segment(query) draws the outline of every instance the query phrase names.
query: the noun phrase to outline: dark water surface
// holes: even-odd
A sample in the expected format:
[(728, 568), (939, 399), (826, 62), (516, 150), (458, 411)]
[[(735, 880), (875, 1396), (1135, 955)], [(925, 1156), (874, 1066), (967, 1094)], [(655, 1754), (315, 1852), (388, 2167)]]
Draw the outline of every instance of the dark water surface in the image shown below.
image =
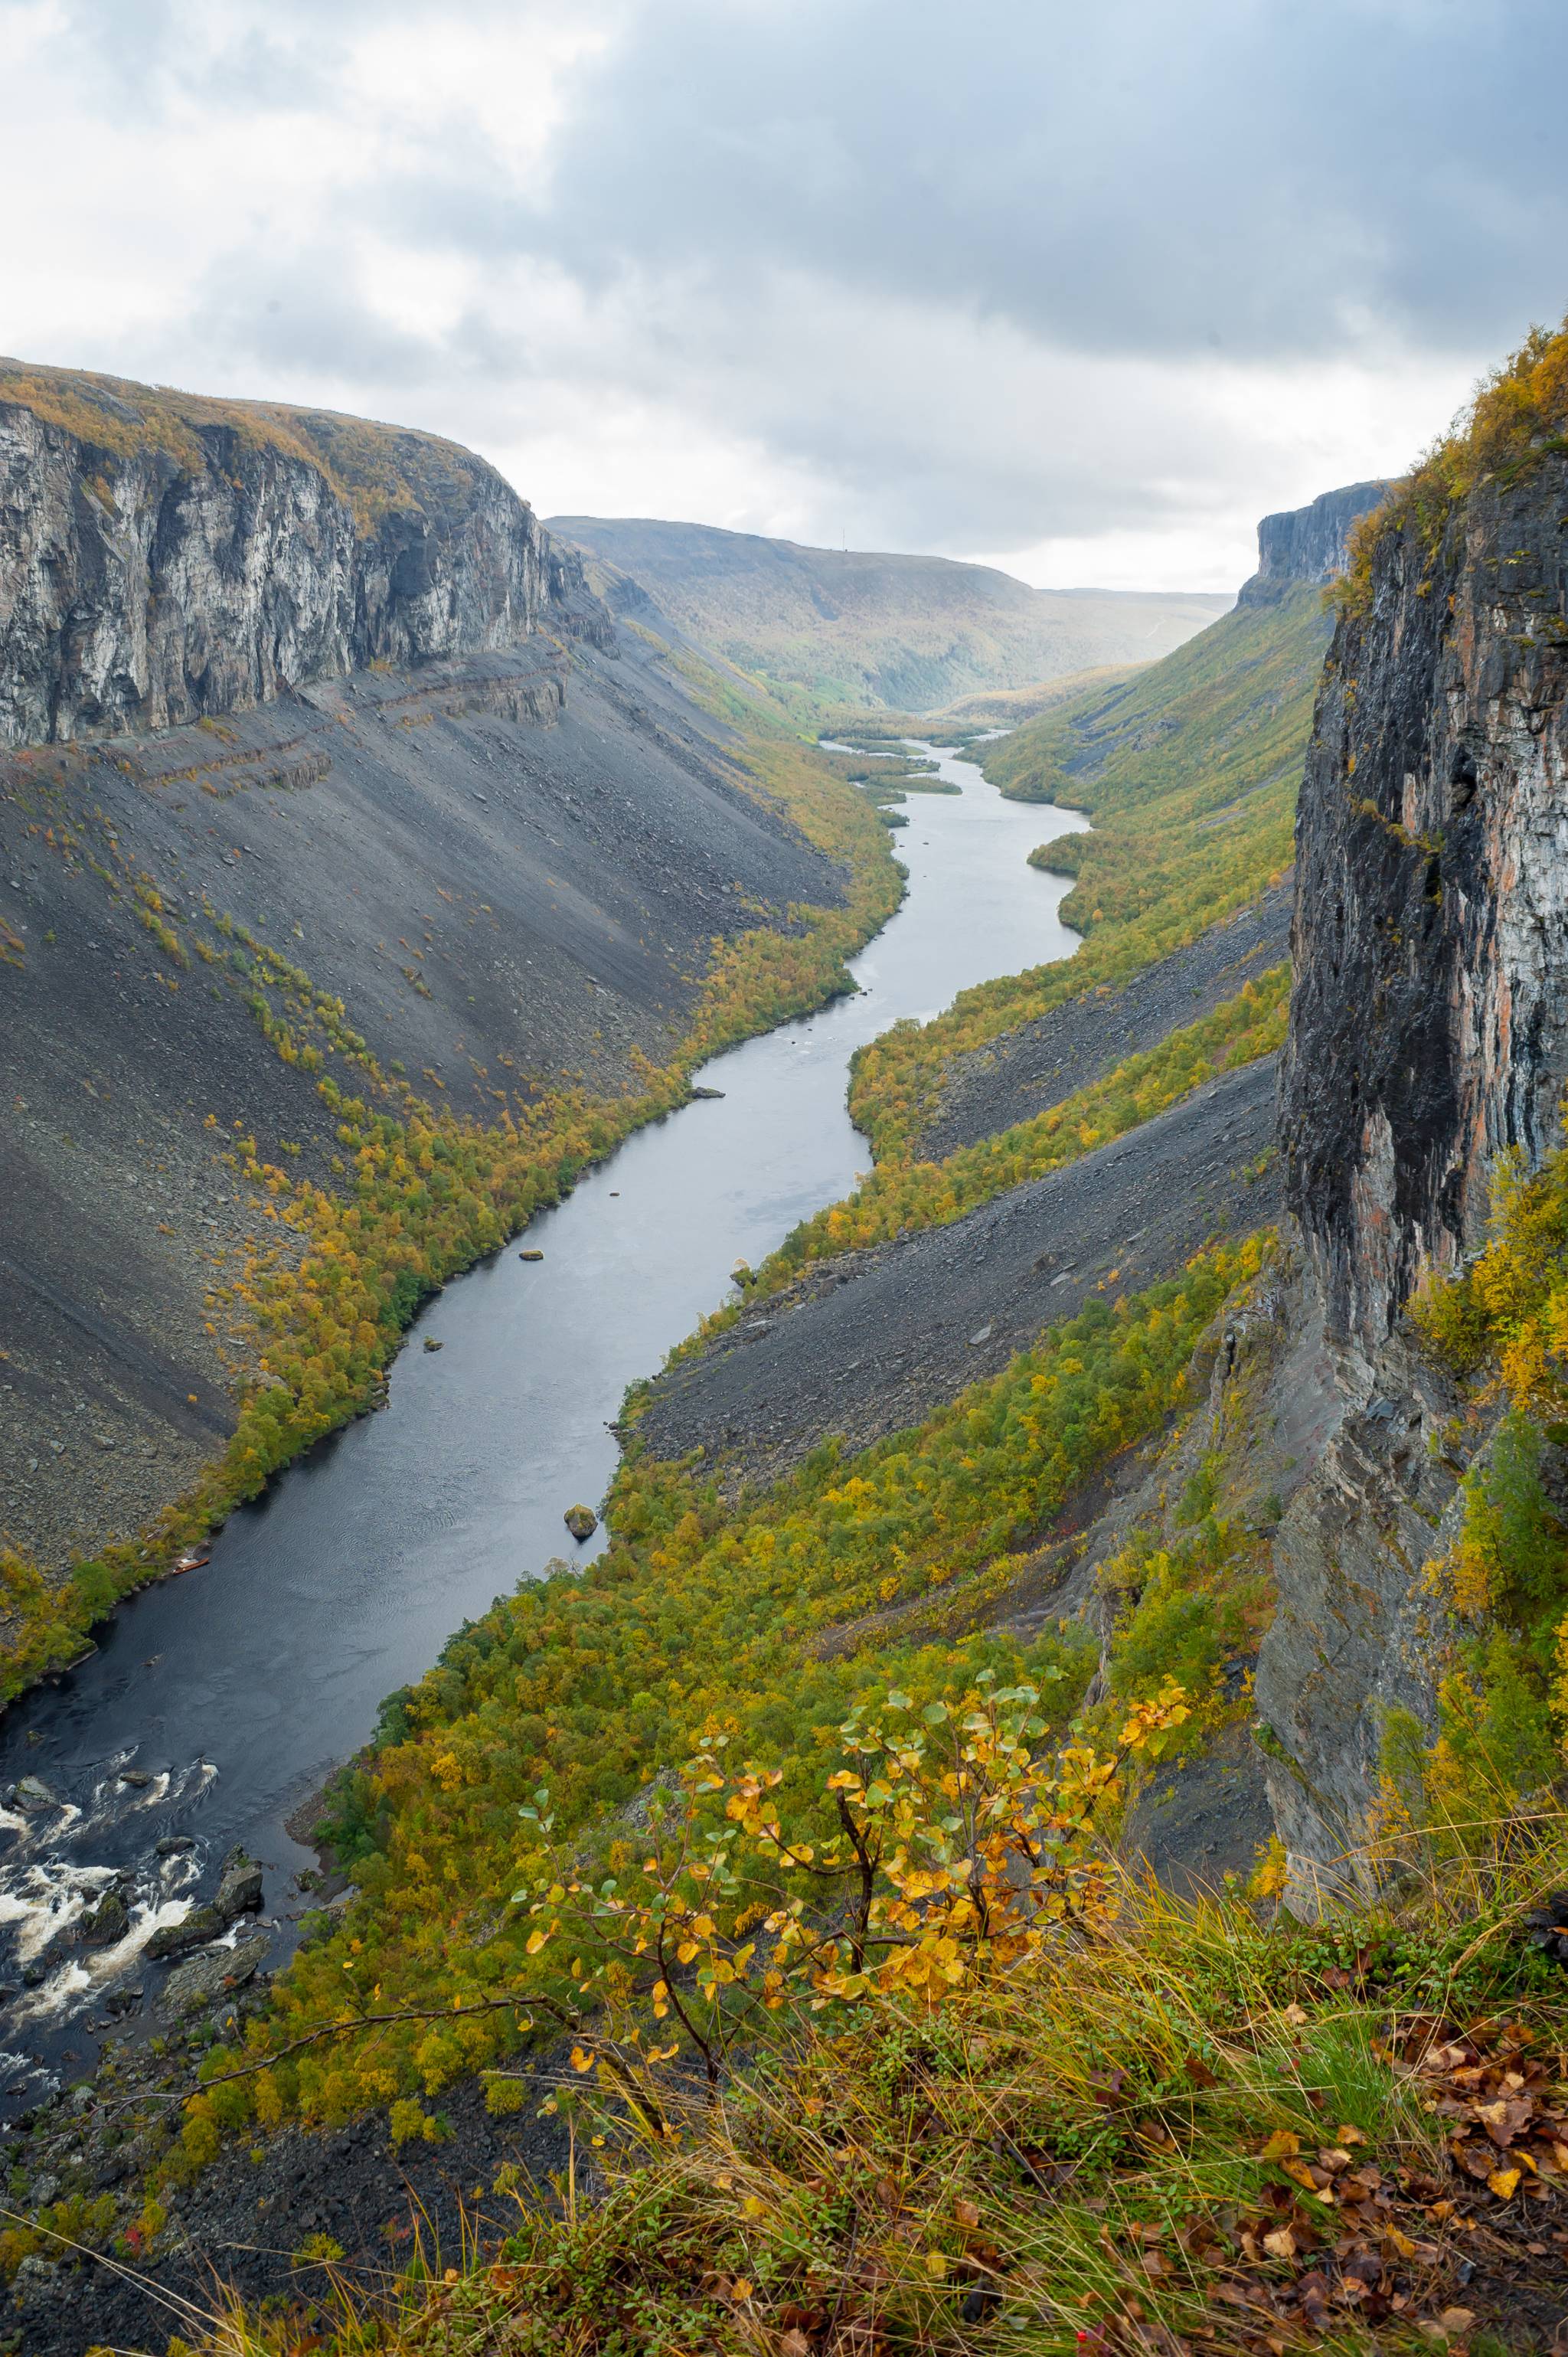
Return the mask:
[[(87, 1663), (15, 1706), (0, 1727), (0, 1790), (34, 1776), (52, 1798), (0, 1807), (0, 1975), (12, 1992), (0, 2013), (0, 2104), (13, 2110), (91, 2065), (107, 1997), (139, 1987), (152, 2005), (160, 1972), (140, 1954), (151, 1932), (209, 1892), (222, 1854), (240, 1844), (268, 1866), (266, 1911), (283, 1954), (303, 1901), (292, 1878), (313, 1860), (285, 1822), (370, 1735), (382, 1697), (424, 1673), (457, 1626), (558, 1555), (585, 1558), (563, 1528), (565, 1508), (602, 1499), (617, 1462), (610, 1429), (625, 1391), (723, 1298), (736, 1259), (757, 1263), (798, 1221), (848, 1192), (870, 1155), (844, 1111), (850, 1054), (900, 1017), (929, 1017), (969, 985), (1069, 953), (1078, 939), (1055, 914), (1069, 885), (1025, 865), (1035, 844), (1088, 822), (1004, 802), (973, 768), (943, 755), (940, 770), (961, 796), (910, 796), (897, 847), (910, 874), (905, 904), (854, 964), (861, 993), (715, 1059), (698, 1077), (725, 1098), (693, 1103), (636, 1135), (503, 1253), (448, 1286), (423, 1312), (392, 1372), (390, 1406), (327, 1440), (221, 1530), (206, 1567), (156, 1587), (123, 1608)], [(59, 1943), (117, 1878), (131, 1910), (128, 1933), (108, 1949)], [(156, 1843), (184, 1834), (195, 1847), (159, 1858)], [(543, 1250), (542, 1264), (520, 1263), (519, 1243)]]

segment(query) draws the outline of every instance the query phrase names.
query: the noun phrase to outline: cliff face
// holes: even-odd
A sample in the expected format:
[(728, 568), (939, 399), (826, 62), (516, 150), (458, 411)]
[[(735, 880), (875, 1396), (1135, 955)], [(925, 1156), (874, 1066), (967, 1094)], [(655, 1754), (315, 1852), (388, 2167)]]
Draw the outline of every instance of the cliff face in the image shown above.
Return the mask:
[(1380, 504), (1389, 487), (1386, 481), (1375, 479), (1324, 493), (1302, 509), (1273, 513), (1262, 518), (1258, 526), (1259, 568), (1237, 594), (1239, 606), (1261, 606), (1274, 603), (1292, 583), (1326, 584), (1345, 569), (1350, 532), (1361, 516)]
[(1451, 1420), (1458, 1404), (1400, 1318), (1425, 1268), (1451, 1269), (1485, 1232), (1490, 1167), (1505, 1148), (1533, 1164), (1558, 1139), (1557, 1108), (1568, 1071), (1568, 814), (1567, 462), (1541, 453), (1525, 468), (1488, 473), (1444, 518), (1411, 501), (1380, 534), (1334, 640), (1324, 675), (1298, 813), (1292, 1018), (1282, 1073), (1280, 1135), (1287, 1194), (1323, 1306), (1343, 1421), (1281, 1527), (1274, 1560), (1281, 1600), (1256, 1678), (1274, 1813), (1292, 1860), (1289, 1897), (1308, 1907), (1326, 1884), (1368, 1878), (1358, 1854), (1378, 1807), (1381, 1731), (1396, 1703), (1434, 1730), (1434, 1681), (1448, 1635), (1423, 1570), (1453, 1536), (1462, 1515)]
[(542, 629), (611, 640), (607, 619), (585, 590), (576, 553), (556, 548), (528, 507), (483, 460), (438, 438), (322, 414), (175, 394), (113, 380), (0, 362), (0, 744), (20, 745), (153, 729), (252, 708), (301, 685), (368, 667), (506, 650)]
[(1426, 1261), (1450, 1266), (1484, 1225), (1488, 1164), (1506, 1146), (1534, 1161), (1555, 1136), (1557, 1103), (1568, 1069), (1568, 1007), (1561, 985), (1568, 952), (1568, 633), (1563, 515), (1568, 505), (1568, 464), (1554, 458), (1511, 492), (1489, 484), (1471, 496), (1429, 555), (1412, 525), (1381, 538), (1364, 608), (1342, 621), (1328, 659), (1300, 804), (1292, 1029), (1283, 1078), (1281, 1133), (1290, 1201), (1310, 1246), (1329, 1306), (1331, 1329), (1369, 1354), (1380, 1345)]

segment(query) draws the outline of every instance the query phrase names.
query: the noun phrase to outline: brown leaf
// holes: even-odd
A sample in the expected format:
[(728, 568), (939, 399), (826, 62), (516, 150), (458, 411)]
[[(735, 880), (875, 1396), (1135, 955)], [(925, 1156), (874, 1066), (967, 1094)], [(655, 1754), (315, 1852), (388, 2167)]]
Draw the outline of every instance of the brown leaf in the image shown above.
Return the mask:
[(980, 2211), (975, 2203), (966, 2199), (960, 2199), (954, 2202), (953, 2212), (955, 2219), (960, 2225), (967, 2229), (978, 2228), (980, 2222)]
[(804, 2333), (798, 2328), (793, 2328), (779, 2338), (778, 2344), (779, 2357), (811, 2357), (811, 2346)]
[(1289, 2260), (1296, 2255), (1298, 2246), (1296, 2237), (1291, 2228), (1287, 2226), (1275, 2229), (1262, 2236), (1262, 2247), (1272, 2256), (1280, 2260)]
[(1531, 2118), (1534, 2107), (1530, 2100), (1514, 2098), (1499, 2100), (1477, 2105), (1477, 2112), (1493, 2142), (1505, 2149)]

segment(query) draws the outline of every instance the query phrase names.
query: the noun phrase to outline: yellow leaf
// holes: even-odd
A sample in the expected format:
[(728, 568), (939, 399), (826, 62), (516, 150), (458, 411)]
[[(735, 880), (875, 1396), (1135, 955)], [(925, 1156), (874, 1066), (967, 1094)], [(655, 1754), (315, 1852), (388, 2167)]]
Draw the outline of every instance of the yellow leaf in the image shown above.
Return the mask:
[(686, 1940), (680, 1943), (676, 1951), (678, 1962), (683, 1964), (690, 1963), (699, 1953), (699, 1943), (693, 1940)]
[(593, 2069), (596, 2059), (594, 2053), (579, 2045), (575, 2045), (571, 2053), (571, 2063), (574, 2070), (581, 2075)]
[(929, 2250), (926, 2255), (925, 2263), (928, 2273), (939, 2280), (946, 2276), (949, 2267), (949, 2261), (947, 2255), (938, 2250)]
[(1487, 2179), (1488, 2186), (1500, 2200), (1507, 2201), (1512, 2196), (1520, 2180), (1521, 2171), (1517, 2168), (1499, 2169), (1491, 2173)]
[(531, 1933), (526, 1945), (526, 1953), (531, 1955), (538, 1954), (547, 1943), (550, 1933), (542, 1927), (536, 1927)]
[(764, 2214), (764, 2205), (756, 2195), (746, 2195), (742, 2203), (743, 2213), (748, 2217), (758, 2218)]
[(1275, 2161), (1294, 2157), (1299, 2153), (1300, 2147), (1299, 2138), (1291, 2131), (1281, 2129), (1272, 2134), (1262, 2150), (1261, 2157), (1263, 2160)]
[[(751, 2280), (742, 2276), (735, 2279), (731, 2287), (731, 2298), (736, 2301), (744, 2301), (751, 2298), (755, 2288)], [(747, 2207), (753, 2206), (748, 2202)]]

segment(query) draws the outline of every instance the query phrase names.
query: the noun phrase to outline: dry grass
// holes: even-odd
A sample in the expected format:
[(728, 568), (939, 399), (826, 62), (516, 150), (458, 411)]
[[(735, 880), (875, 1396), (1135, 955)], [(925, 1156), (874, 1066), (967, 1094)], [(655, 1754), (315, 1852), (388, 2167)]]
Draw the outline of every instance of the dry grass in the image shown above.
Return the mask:
[[(446, 2270), (425, 2264), (384, 2308), (367, 2308), (340, 2287), (334, 2314), (268, 2328), (229, 2311), (202, 2345), (216, 2357), (292, 2357), (307, 2349), (421, 2357), (1012, 2357), (1129, 2352), (1547, 2348), (1568, 2237), (1568, 2207), (1548, 2131), (1568, 2023), (1560, 1975), (1519, 1938), (1519, 1913), (1563, 1860), (1561, 1821), (1551, 1846), (1514, 1867), (1449, 1871), (1402, 1910), (1342, 1919), (1333, 1931), (1262, 1924), (1237, 1895), (1191, 1909), (1131, 1886), (1115, 1922), (927, 2016), (881, 2007), (757, 2061), (712, 2109), (693, 2104), (675, 2140), (657, 2149), (609, 2105), (579, 2096), (577, 2147), (594, 2169), (559, 2186), (556, 2215), (527, 2210), (499, 2261)], [(1477, 2183), (1449, 2151), (1455, 2113), (1529, 2077), (1542, 2170)]]

